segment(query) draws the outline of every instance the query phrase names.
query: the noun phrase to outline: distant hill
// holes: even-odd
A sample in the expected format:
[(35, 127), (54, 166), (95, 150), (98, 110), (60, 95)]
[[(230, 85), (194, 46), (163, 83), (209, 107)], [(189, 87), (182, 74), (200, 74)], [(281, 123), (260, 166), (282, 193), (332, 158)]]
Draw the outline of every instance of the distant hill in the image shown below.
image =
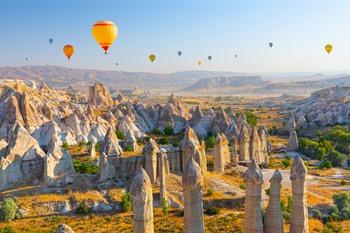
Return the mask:
[(157, 73), (135, 72), (111, 71), (77, 69), (54, 66), (22, 66), (20, 67), (0, 67), (0, 79), (22, 79), (46, 82), (48, 85), (60, 88), (72, 86), (83, 86), (90, 85), (95, 82), (101, 82), (111, 87), (122, 88), (133, 88), (136, 86), (144, 88), (155, 88), (172, 87), (178, 89), (192, 84), (202, 78), (237, 75), (240, 73), (228, 72), (198, 71), (187, 71), (172, 73)]
[(210, 88), (237, 87), (250, 85), (259, 86), (264, 84), (266, 82), (259, 76), (232, 76), (230, 77), (224, 77), (206, 78), (202, 78), (192, 85), (184, 89), (183, 91), (190, 91)]

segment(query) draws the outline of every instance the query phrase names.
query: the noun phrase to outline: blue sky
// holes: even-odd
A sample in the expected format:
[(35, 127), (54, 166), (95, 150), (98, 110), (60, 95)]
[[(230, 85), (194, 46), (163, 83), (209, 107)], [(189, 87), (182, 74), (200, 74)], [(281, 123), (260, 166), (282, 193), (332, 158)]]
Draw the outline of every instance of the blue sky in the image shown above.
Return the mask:
[[(157, 1), (135, 0), (124, 1), (110, 0), (80, 0), (21, 0), (0, 0), (0, 66), (35, 65), (54, 65), (81, 68), (111, 70), (160, 72), (169, 72), (185, 70), (220, 70), (242, 72), (253, 72), (344, 71), (350, 70), (350, 1), (233, 1), (215, 0), (209, 1), (161, 0)], [(110, 19), (118, 25), (119, 37), (110, 50), (108, 55), (104, 55), (102, 50), (95, 42), (91, 35), (91, 27), (94, 22), (103, 19)], [(74, 44), (77, 50), (70, 62), (66, 61), (61, 48), (68, 43)], [(326, 43), (332, 43), (335, 47), (331, 55), (326, 54), (323, 48)], [(151, 64), (148, 60), (149, 53), (154, 53), (158, 56), (156, 62)], [(200, 59), (205, 63), (200, 67), (195, 64)], [(270, 40), (274, 43), (273, 49), (267, 47)], [(183, 56), (177, 57), (177, 50), (182, 50)], [(49, 45), (48, 38), (54, 38), (54, 43)], [(214, 56), (212, 62), (207, 60), (208, 55)], [(233, 57), (238, 53), (238, 58)], [(117, 61), (119, 66), (114, 66)]]

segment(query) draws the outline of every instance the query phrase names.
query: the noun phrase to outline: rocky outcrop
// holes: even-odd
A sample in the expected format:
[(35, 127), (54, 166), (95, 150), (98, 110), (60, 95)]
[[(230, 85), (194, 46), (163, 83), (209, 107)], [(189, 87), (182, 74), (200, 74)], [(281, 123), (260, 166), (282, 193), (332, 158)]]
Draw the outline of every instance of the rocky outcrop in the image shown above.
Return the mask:
[(159, 160), (159, 174), (160, 192), (160, 200), (163, 201), (167, 201), (166, 183), (167, 169), (167, 157), (166, 150), (162, 148), (160, 151)]
[(298, 142), (297, 131), (296, 133), (295, 129), (292, 129), (291, 128), (289, 137), (288, 141), (287, 150), (290, 151), (296, 151), (298, 148)]
[(243, 123), (241, 130), (239, 138), (239, 160), (242, 161), (250, 161), (250, 153), (249, 149), (250, 143), (250, 135), (249, 130)]
[(231, 121), (230, 119), (222, 107), (220, 106), (218, 110), (217, 112), (216, 110), (215, 116), (213, 120), (212, 132), (215, 134), (219, 133), (220, 132), (225, 132), (226, 128), (230, 125)]
[(74, 233), (74, 232), (68, 225), (64, 224), (59, 224), (58, 228), (57, 229), (56, 233)]
[(151, 138), (150, 138), (148, 143), (144, 146), (143, 150), (143, 154), (145, 158), (145, 169), (149, 177), (152, 184), (153, 184), (156, 182), (157, 172), (157, 158), (159, 151), (159, 149), (157, 143)]
[(205, 149), (203, 149), (204, 145), (200, 143), (196, 134), (190, 126), (188, 125), (185, 130), (184, 138), (180, 141), (179, 146), (180, 154), (182, 158), (182, 170), (184, 170), (189, 159), (193, 156), (195, 160), (199, 165), (201, 168), (203, 174), (205, 174), (206, 170), (206, 158)]
[(113, 156), (120, 157), (123, 151), (119, 144), (119, 140), (118, 140), (117, 136), (112, 127), (110, 127), (107, 132), (102, 142), (101, 143), (100, 150), (100, 154), (104, 153), (109, 156)]
[(116, 173), (117, 175), (115, 164), (117, 160), (118, 159), (114, 156), (108, 156), (103, 152), (101, 153), (99, 157), (99, 180), (100, 182), (104, 182), (114, 178), (116, 178)]
[(76, 174), (70, 154), (67, 152), (53, 140), (49, 146), (47, 156), (46, 154), (44, 165), (44, 176), (45, 184), (49, 186), (58, 186), (64, 184), (73, 183)]
[(235, 164), (236, 165), (237, 165), (239, 160), (238, 149), (238, 142), (237, 137), (233, 137), (231, 141), (230, 158), (231, 163)]
[(225, 169), (226, 164), (230, 162), (230, 154), (228, 145), (228, 141), (226, 137), (223, 133), (218, 133), (216, 139), (216, 141), (214, 147), (214, 171), (216, 172), (223, 173)]
[(281, 185), (282, 177), (281, 173), (277, 170), (276, 170), (270, 180), (270, 190), (269, 201), (264, 218), (264, 233), (282, 233), (284, 232), (283, 227), (283, 222), (281, 206)]
[(109, 92), (102, 83), (95, 83), (94, 86), (90, 86), (89, 89), (89, 101), (88, 99), (89, 104), (94, 105), (103, 105), (110, 106), (114, 104), (114, 102)]
[(253, 159), (258, 163), (260, 163), (264, 162), (264, 159), (262, 154), (261, 153), (261, 147), (260, 138), (256, 127), (253, 127), (252, 131), (251, 132), (249, 150), (249, 154), (250, 160), (254, 160)]
[(124, 145), (128, 147), (133, 151), (137, 151), (138, 149), (137, 139), (136, 138), (133, 132), (134, 131), (129, 130), (126, 135), (124, 143)]
[(290, 233), (309, 233), (307, 204), (306, 185), (305, 181), (307, 173), (307, 169), (302, 159), (298, 156), (294, 158), (292, 166), (290, 178), (292, 183), (292, 196), (293, 200), (291, 216), (290, 223)]
[(184, 190), (184, 233), (204, 233), (205, 229), (204, 227), (203, 210), (202, 193), (201, 191), (204, 185), (204, 182), (200, 167), (198, 165), (195, 161), (192, 156), (187, 162), (182, 178), (182, 182)]
[(261, 207), (262, 201), (262, 191), (263, 177), (258, 165), (254, 159), (250, 164), (248, 170), (246, 171), (245, 178), (246, 185), (245, 192), (246, 190), (245, 197), (245, 214), (244, 233), (264, 233), (262, 217), (262, 211)]
[(139, 164), (133, 181), (131, 186), (131, 190), (133, 205), (133, 233), (154, 233), (153, 218), (153, 204), (152, 185), (148, 176), (145, 170)]

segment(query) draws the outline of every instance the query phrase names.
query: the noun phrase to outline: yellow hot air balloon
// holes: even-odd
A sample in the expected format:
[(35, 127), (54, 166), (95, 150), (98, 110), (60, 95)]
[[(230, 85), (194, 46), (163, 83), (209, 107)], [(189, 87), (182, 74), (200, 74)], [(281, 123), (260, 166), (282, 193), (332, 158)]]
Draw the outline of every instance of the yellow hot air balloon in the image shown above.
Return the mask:
[(156, 58), (156, 55), (152, 54), (150, 55), (149, 56), (149, 60), (152, 62), (154, 62)]
[(109, 48), (114, 42), (116, 39), (118, 35), (118, 31), (117, 26), (111, 21), (103, 20), (95, 23), (92, 27), (92, 34), (98, 44), (104, 49), (106, 55)]
[(201, 66), (203, 62), (201, 61), (197, 61), (197, 63), (200, 67)]
[(73, 46), (69, 44), (68, 44), (64, 46), (63, 51), (64, 53), (68, 59), (69, 61), (71, 57), (74, 53), (75, 51), (75, 50), (74, 46)]
[(330, 44), (326, 44), (324, 48), (325, 48), (325, 49), (328, 54), (331, 53), (332, 49), (333, 51), (333, 46)]

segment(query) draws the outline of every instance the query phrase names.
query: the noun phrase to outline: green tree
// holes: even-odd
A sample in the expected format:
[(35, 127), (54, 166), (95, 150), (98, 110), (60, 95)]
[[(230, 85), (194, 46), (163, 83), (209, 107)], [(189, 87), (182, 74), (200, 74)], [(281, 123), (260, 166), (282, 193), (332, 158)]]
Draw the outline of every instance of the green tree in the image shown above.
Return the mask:
[(247, 121), (247, 123), (251, 125), (252, 126), (256, 126), (257, 124), (258, 117), (251, 111), (247, 110), (244, 113), (246, 117)]
[(215, 142), (215, 137), (212, 135), (210, 135), (205, 138), (205, 142), (206, 148), (211, 149), (209, 148), (214, 148)]
[(123, 141), (125, 139), (125, 135), (122, 130), (118, 129), (117, 129), (115, 133), (116, 133), (117, 138)]
[(167, 199), (168, 198), (163, 198), (161, 202), (162, 213), (166, 216), (167, 214), (168, 216), (169, 210), (169, 203)]
[(132, 200), (131, 193), (125, 192), (122, 194), (122, 198), (121, 207), (123, 212), (131, 211), (132, 209)]
[(172, 126), (166, 126), (163, 131), (164, 135), (165, 135), (169, 136), (174, 135), (174, 130)]
[(16, 218), (19, 218), (19, 209), (14, 199), (12, 198), (5, 198), (4, 201), (1, 206), (0, 211), (0, 220), (4, 221), (8, 221), (13, 220)]
[(334, 167), (338, 167), (342, 165), (342, 163), (346, 160), (346, 156), (335, 150), (334, 150), (330, 152), (329, 153), (327, 156), (327, 160), (329, 160), (332, 164)]

